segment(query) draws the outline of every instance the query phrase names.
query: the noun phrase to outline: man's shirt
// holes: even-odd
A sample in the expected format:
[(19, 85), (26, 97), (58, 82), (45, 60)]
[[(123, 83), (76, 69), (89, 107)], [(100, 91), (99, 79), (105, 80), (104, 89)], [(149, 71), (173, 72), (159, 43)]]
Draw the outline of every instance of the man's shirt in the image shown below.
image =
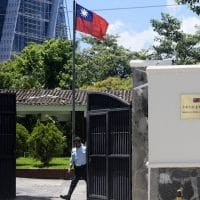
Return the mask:
[(72, 149), (71, 158), (70, 162), (71, 162), (72, 165), (79, 166), (86, 165), (86, 145), (85, 147), (82, 143), (81, 146), (78, 148), (76, 147)]

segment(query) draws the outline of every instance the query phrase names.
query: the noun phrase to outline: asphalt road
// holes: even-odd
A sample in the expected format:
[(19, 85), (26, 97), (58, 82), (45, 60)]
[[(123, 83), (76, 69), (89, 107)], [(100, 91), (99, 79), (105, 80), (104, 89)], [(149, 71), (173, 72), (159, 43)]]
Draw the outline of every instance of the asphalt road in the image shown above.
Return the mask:
[[(60, 194), (66, 194), (69, 186), (70, 182), (69, 180), (62, 180), (56, 179), (58, 180), (46, 179), (36, 179), (20, 178), (16, 178), (16, 200), (60, 200)], [(71, 200), (86, 200), (86, 185), (84, 181), (79, 181), (79, 182), (72, 196)]]

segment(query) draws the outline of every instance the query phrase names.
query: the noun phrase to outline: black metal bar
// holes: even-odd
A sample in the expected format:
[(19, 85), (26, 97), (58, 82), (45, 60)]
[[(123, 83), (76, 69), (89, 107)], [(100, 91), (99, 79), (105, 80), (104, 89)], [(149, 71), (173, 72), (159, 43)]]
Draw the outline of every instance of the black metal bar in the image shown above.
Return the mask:
[(129, 184), (129, 192), (130, 200), (132, 200), (132, 146), (133, 142), (132, 139), (133, 141), (132, 132), (132, 106), (129, 106), (129, 132), (130, 130), (129, 137), (129, 150), (131, 157), (130, 155), (129, 164), (129, 175), (130, 179)]
[(87, 135), (86, 133), (87, 148), (87, 156), (86, 154), (87, 158), (87, 189), (86, 194), (87, 192), (86, 196), (87, 194), (87, 199), (89, 199), (89, 187), (90, 183), (89, 180), (90, 182), (89, 177), (89, 170), (90, 172), (89, 168), (90, 164), (90, 157), (89, 159), (90, 152), (89, 154), (90, 148), (90, 139), (89, 135), (90, 131), (90, 125), (89, 127), (90, 123), (90, 116), (87, 112), (86, 121), (86, 125), (87, 123), (86, 127), (86, 131)]
[(109, 200), (110, 195), (109, 188), (109, 156), (108, 158), (109, 154), (109, 148), (110, 144), (109, 140), (111, 139), (109, 139), (110, 133), (109, 120), (110, 122), (109, 115), (111, 113), (107, 112), (106, 119), (106, 196), (108, 200)]

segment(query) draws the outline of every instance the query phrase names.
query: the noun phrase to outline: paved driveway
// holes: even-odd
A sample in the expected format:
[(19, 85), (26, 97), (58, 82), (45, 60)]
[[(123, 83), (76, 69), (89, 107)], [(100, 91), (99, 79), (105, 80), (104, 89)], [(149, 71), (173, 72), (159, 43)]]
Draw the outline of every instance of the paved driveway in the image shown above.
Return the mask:
[[(66, 194), (69, 186), (70, 182), (69, 180), (61, 180), (37, 179), (17, 178), (16, 179), (16, 200), (57, 200), (62, 198), (58, 197), (61, 195), (59, 194)], [(86, 200), (86, 185), (84, 181), (79, 181), (79, 182), (72, 196), (71, 200)]]

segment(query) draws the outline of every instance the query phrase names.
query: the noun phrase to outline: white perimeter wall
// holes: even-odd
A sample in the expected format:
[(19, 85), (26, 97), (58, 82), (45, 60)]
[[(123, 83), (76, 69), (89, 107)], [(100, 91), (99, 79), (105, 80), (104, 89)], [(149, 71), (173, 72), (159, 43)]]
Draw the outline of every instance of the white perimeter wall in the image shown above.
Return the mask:
[(168, 167), (168, 163), (173, 163), (181, 166), (183, 163), (200, 163), (200, 119), (181, 119), (180, 108), (180, 96), (183, 94), (200, 94), (200, 65), (198, 66), (161, 66), (149, 67), (147, 68), (149, 89), (149, 115), (148, 119), (149, 123), (149, 164), (153, 166), (154, 164)]

